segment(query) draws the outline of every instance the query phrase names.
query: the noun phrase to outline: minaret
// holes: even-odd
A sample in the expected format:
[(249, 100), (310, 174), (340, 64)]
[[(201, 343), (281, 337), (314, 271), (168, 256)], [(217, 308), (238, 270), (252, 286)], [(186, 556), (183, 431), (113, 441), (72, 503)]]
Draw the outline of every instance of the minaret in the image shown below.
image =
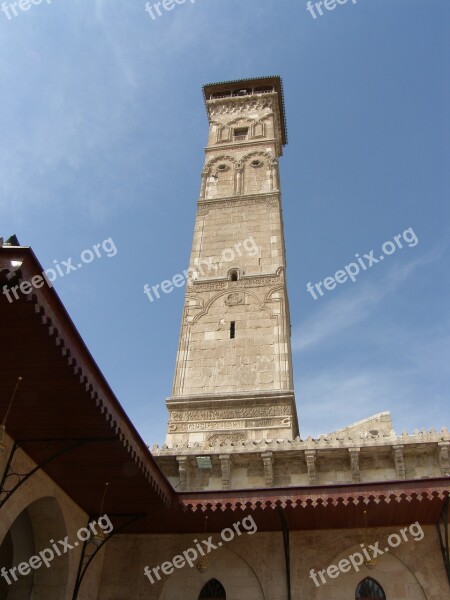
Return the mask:
[(289, 309), (285, 273), (286, 266), (278, 162), (283, 146), (287, 143), (282, 84), (280, 77), (260, 78), (205, 85), (203, 89), (209, 123), (209, 133), (195, 225), (172, 396), (166, 400), (170, 415), (166, 443), (207, 442), (237, 442), (245, 440), (292, 438), (299, 435), (293, 387)]

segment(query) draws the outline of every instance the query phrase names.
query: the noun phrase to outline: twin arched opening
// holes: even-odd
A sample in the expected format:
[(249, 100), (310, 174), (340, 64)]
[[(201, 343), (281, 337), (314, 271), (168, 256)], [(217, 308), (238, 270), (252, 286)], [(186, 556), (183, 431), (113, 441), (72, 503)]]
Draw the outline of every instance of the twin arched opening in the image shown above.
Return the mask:
[[(386, 596), (380, 584), (372, 578), (367, 577), (358, 584), (355, 594), (355, 600), (386, 600)], [(210, 579), (203, 587), (197, 600), (207, 600), (222, 599), (226, 600), (226, 593), (222, 584), (216, 579)]]

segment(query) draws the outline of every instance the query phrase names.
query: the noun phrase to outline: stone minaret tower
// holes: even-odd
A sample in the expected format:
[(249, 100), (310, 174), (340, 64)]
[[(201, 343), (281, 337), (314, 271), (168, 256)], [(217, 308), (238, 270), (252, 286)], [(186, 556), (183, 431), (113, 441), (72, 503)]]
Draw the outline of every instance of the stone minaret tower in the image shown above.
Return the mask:
[(285, 274), (286, 265), (278, 165), (278, 160), (287, 141), (281, 80), (278, 76), (204, 85), (204, 94), (209, 123), (209, 133), (197, 212), (172, 396), (167, 401), (170, 417), (166, 441), (168, 445), (190, 442), (225, 442), (267, 438), (292, 438), (299, 434), (294, 398), (290, 338), (290, 321)]

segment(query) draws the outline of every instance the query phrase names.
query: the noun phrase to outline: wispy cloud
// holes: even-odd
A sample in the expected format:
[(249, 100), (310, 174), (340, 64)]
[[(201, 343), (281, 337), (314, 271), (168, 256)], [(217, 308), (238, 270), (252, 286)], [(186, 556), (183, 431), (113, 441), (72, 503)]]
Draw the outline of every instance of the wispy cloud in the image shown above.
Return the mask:
[(293, 352), (302, 352), (313, 348), (363, 322), (369, 317), (375, 307), (381, 303), (420, 268), (437, 260), (443, 255), (448, 244), (444, 243), (424, 254), (399, 266), (394, 263), (389, 269), (386, 276), (380, 281), (370, 281), (345, 284), (349, 287), (340, 296), (333, 296), (333, 292), (317, 301), (318, 309), (294, 331), (292, 338), (292, 346)]
[(400, 330), (395, 335), (398, 345), (397, 349), (406, 355), (402, 365), (386, 361), (387, 363), (362, 366), (346, 359), (325, 370), (303, 368), (297, 376), (296, 386), (302, 436), (324, 434), (384, 410), (390, 410), (397, 433), (406, 430), (411, 432), (416, 428), (429, 427), (440, 428), (448, 424), (450, 413), (448, 358), (450, 354), (450, 322), (438, 330), (429, 332), (429, 336), (403, 336)]
[[(393, 263), (384, 278), (349, 287), (345, 294), (335, 297), (324, 297), (320, 306), (293, 335), (293, 351), (302, 356), (296, 371), (296, 391), (302, 436), (324, 434), (384, 410), (391, 410), (395, 428), (411, 431), (416, 428), (445, 426), (450, 416), (450, 408), (443, 412), (442, 406), (450, 407), (448, 390), (450, 386), (450, 377), (448, 373), (448, 357), (450, 353), (450, 320), (437, 321), (412, 328), (409, 318), (404, 322), (396, 317), (395, 312), (384, 319), (379, 319), (379, 309), (401, 289), (402, 284), (418, 273), (420, 269), (442, 259), (449, 244), (445, 242), (416, 258), (400, 265)], [(315, 350), (326, 356), (326, 360), (318, 362), (312, 356)]]

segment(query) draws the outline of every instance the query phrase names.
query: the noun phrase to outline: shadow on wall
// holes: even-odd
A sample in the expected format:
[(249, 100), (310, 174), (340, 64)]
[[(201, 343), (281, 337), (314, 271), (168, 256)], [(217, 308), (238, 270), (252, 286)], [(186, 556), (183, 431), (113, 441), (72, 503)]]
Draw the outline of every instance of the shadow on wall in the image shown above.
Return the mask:
[[(243, 592), (247, 600), (264, 600), (264, 595), (259, 581), (254, 571), (245, 560), (229, 549), (221, 547), (213, 557), (209, 558), (209, 569), (201, 574), (195, 567), (179, 569), (168, 577), (159, 600), (171, 600), (175, 598), (179, 600), (207, 600), (207, 598), (222, 598), (228, 600), (239, 600), (244, 597)], [(217, 593), (213, 596), (206, 596), (211, 593)]]
[[(387, 599), (392, 598), (408, 598), (408, 600), (426, 600), (426, 596), (421, 585), (415, 575), (405, 563), (391, 552), (377, 558), (377, 563), (375, 569), (370, 569), (363, 564), (358, 571), (352, 568), (349, 572), (340, 573), (338, 577), (333, 579), (328, 579), (326, 584), (321, 584), (317, 591), (317, 600), (338, 600), (352, 598), (357, 598), (357, 590), (366, 589), (360, 585), (369, 579), (377, 584), (374, 588), (380, 589)], [(355, 545), (336, 556), (331, 563), (337, 565), (342, 559), (346, 559), (354, 553), (361, 551), (360, 545)], [(384, 599), (384, 595), (376, 596), (374, 598)]]
[(0, 600), (23, 600), (31, 598), (35, 600), (48, 600), (52, 598), (64, 598), (67, 590), (69, 566), (67, 553), (55, 558), (49, 568), (42, 564), (37, 570), (32, 569), (27, 575), (20, 575), (16, 569), (12, 574), (10, 569), (30, 560), (34, 555), (51, 546), (51, 541), (63, 540), (67, 534), (63, 516), (58, 503), (55, 498), (47, 497), (35, 501), (24, 510), (15, 520), (5, 537), (0, 547), (0, 566), (5, 568), (9, 579), (10, 585), (4, 576), (0, 578)]

